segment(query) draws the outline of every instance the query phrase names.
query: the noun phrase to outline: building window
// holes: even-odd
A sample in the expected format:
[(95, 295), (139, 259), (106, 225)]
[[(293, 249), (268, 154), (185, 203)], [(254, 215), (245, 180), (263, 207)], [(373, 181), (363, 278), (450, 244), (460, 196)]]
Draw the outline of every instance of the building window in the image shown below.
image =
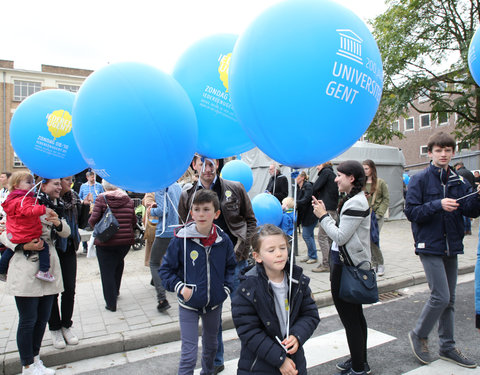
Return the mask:
[(414, 130), (414, 119), (412, 116), (411, 118), (407, 118), (405, 121), (405, 129), (406, 131), (410, 130)]
[(14, 101), (21, 101), (27, 97), (41, 90), (41, 84), (38, 82), (34, 82), (14, 80)]
[(420, 156), (426, 156), (428, 153), (428, 147), (427, 145), (423, 145), (421, 146), (420, 147)]
[(397, 120), (393, 122), (391, 126), (391, 130), (394, 131), (399, 131), (399, 120)]
[(75, 93), (79, 91), (80, 86), (74, 85), (70, 85), (60, 84), (58, 85), (59, 89), (61, 89)]
[(470, 148), (470, 142), (464, 141), (459, 141), (457, 142), (456, 143), (456, 152), (459, 152), (463, 150), (469, 150)]
[(13, 167), (25, 167), (24, 163), (21, 160), (15, 152), (14, 153)]
[(442, 112), (444, 113), (438, 113), (437, 122), (438, 120), (438, 126), (443, 126), (448, 125), (448, 122), (449, 118), (448, 113)]
[(425, 114), (420, 116), (420, 127), (423, 128), (430, 127), (430, 114)]
[(426, 89), (422, 89), (419, 94), (419, 95), (418, 99), (419, 103), (423, 103), (431, 99), (429, 97), (430, 95), (430, 90)]

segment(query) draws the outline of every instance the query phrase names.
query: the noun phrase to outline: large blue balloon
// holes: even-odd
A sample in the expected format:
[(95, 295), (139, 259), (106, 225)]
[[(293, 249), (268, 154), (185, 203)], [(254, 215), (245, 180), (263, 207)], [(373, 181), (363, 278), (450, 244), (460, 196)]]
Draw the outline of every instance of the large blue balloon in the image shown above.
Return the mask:
[(177, 63), (174, 70), (173, 75), (187, 92), (195, 109), (197, 117), (199, 133), (197, 152), (202, 155), (213, 158), (222, 158), (242, 153), (255, 147), (239, 123), (232, 107), (230, 99), (228, 81), (228, 70), (230, 59), (237, 36), (229, 34), (222, 34), (208, 37), (199, 41), (186, 50)]
[(480, 33), (478, 28), (472, 39), (469, 47), (468, 56), (468, 63), (470, 71), (477, 85), (480, 85)]
[(225, 164), (222, 169), (221, 174), (222, 178), (228, 180), (241, 182), (248, 193), (253, 183), (253, 173), (250, 167), (244, 162), (240, 160), (232, 160)]
[(16, 109), (10, 124), (10, 139), (15, 152), (25, 165), (37, 175), (47, 178), (60, 178), (75, 174), (88, 167), (79, 151), (72, 132), (72, 110), (75, 94), (62, 90), (45, 90), (36, 93), (25, 99)]
[(195, 151), (197, 140), (197, 126), (193, 107), (187, 95), (180, 85), (170, 76), (155, 68), (146, 64), (125, 62), (108, 65), (89, 76), (79, 90), (73, 108), (74, 134), (80, 149), (86, 161), (99, 175), (114, 184), (131, 191), (142, 192), (155, 191), (167, 186), (182, 176), (192, 159)]
[(376, 43), (364, 22), (351, 11), (335, 2), (326, 0), (294, 0), (281, 2), (267, 10), (256, 19), (239, 38), (234, 49), (230, 66), (229, 86), (233, 105), (242, 125), (252, 140), (263, 152), (276, 161), (294, 168), (313, 166), (329, 160), (347, 149), (362, 136), (374, 117), (381, 98), (383, 85), (383, 71), (381, 57)]
[(282, 220), (283, 211), (280, 203), (276, 197), (270, 194), (265, 193), (261, 193), (252, 199), (252, 207), (259, 226), (266, 224), (273, 224), (279, 226)]

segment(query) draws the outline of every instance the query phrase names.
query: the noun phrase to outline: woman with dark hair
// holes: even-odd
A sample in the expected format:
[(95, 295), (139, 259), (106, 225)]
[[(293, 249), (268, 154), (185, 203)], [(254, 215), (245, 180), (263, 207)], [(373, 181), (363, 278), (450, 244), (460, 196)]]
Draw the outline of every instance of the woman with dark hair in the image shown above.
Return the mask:
[(343, 262), (339, 253), (339, 245), (343, 248), (351, 259), (352, 263), (356, 266), (365, 261), (371, 262), (370, 243), (370, 209), (363, 190), (366, 178), (362, 165), (356, 161), (346, 161), (337, 166), (337, 176), (335, 180), (341, 193), (346, 193), (345, 197), (341, 200), (338, 206), (339, 220), (338, 224), (329, 216), (323, 202), (313, 197), (314, 214), (319, 218), (321, 226), (332, 240), (330, 259), (330, 268), (331, 292), (335, 306), (346, 332), (351, 357), (346, 362), (336, 364), (342, 375), (362, 375), (369, 374), (370, 370), (367, 360), (367, 324), (363, 312), (362, 305), (344, 301), (339, 296)]
[(314, 235), (314, 230), (318, 220), (313, 213), (313, 208), (311, 204), (311, 198), (313, 194), (313, 187), (312, 183), (308, 181), (308, 177), (305, 171), (302, 171), (297, 177), (297, 197), (298, 221), (302, 226), (302, 236), (307, 246), (307, 256), (300, 261), (310, 264), (316, 263), (318, 261), (316, 245)]
[[(363, 161), (363, 166), (367, 180), (366, 181), (365, 192), (369, 205), (375, 214), (378, 225), (378, 232), (380, 232), (384, 222), (384, 216), (389, 206), (389, 194), (386, 182), (382, 179), (377, 177), (377, 172), (375, 163), (372, 160), (368, 159)], [(379, 246), (372, 241), (371, 243), (372, 265), (376, 268), (378, 276), (383, 276), (385, 272), (383, 256)]]

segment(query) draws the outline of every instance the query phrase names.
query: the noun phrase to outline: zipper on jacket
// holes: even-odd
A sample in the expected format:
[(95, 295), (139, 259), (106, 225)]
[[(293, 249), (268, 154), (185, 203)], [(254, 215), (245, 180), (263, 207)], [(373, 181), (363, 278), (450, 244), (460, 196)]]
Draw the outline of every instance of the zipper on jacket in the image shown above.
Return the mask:
[(258, 359), (258, 354), (255, 358), (254, 363), (253, 361), (252, 365), (250, 369), (250, 372), (254, 370), (253, 369)]
[[(442, 178), (443, 169), (442, 167), (440, 174), (440, 180), (441, 184), (443, 187), (443, 194), (445, 199), (446, 197), (446, 192), (448, 181), (448, 174), (447, 177), (447, 184), (444, 184)], [(445, 227), (445, 234), (446, 248), (447, 256), (450, 256), (450, 252), (448, 238), (447, 232)], [(444, 223), (445, 225), (445, 222)]]
[(206, 306), (208, 306), (210, 301), (210, 267), (209, 258), (211, 247), (210, 245), (209, 247), (205, 249), (206, 253), (206, 260), (207, 278), (207, 301)]

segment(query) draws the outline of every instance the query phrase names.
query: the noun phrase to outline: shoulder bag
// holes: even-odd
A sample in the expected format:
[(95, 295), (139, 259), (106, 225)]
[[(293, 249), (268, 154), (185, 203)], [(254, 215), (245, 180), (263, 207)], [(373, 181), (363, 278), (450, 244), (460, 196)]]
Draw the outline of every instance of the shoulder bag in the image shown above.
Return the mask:
[(112, 238), (116, 234), (120, 228), (120, 226), (118, 222), (110, 208), (108, 204), (105, 194), (103, 197), (105, 201), (106, 205), (106, 209), (100, 221), (96, 223), (94, 227), (93, 236), (102, 242), (106, 242)]

